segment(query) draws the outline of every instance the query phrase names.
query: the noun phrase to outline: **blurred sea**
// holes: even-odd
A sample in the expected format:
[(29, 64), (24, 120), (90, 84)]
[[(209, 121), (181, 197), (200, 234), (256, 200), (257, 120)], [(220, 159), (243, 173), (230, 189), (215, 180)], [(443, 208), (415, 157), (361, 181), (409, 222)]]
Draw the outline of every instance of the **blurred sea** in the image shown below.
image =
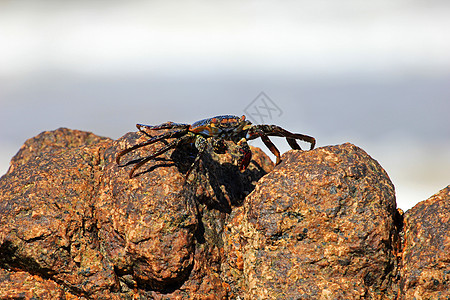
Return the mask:
[[(450, 40), (447, 32), (450, 27), (450, 3), (446, 1), (380, 1), (369, 3), (347, 0), (336, 4), (330, 1), (298, 1), (281, 4), (273, 1), (233, 1), (225, 3), (194, 1), (175, 3), (160, 1), (132, 1), (126, 2), (84, 1), (72, 3), (48, 0), (32, 1), (0, 1), (0, 174), (5, 174), (11, 158), (25, 141), (43, 131), (64, 127), (89, 131), (116, 139), (129, 131), (134, 131), (136, 123), (158, 124), (169, 120), (189, 123), (211, 116), (225, 114), (244, 114), (256, 121), (277, 124), (289, 130), (314, 136), (320, 146), (351, 142), (363, 148), (385, 168), (396, 188), (398, 207), (407, 209), (450, 184)], [(263, 91), (280, 111), (275, 111), (256, 98)], [(290, 149), (283, 139), (273, 139), (282, 152)], [(268, 153), (267, 149), (257, 141), (252, 143)]]

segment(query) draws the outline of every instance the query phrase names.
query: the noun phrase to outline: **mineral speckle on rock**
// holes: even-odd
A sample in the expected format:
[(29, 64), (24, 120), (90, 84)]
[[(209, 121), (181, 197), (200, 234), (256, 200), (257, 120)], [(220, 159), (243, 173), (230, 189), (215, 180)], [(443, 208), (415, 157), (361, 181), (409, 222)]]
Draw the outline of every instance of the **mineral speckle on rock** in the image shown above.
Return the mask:
[(394, 188), (387, 174), (379, 164), (361, 149), (351, 144), (324, 147), (311, 151), (291, 150), (283, 155), (281, 164), (276, 167), (260, 149), (252, 148), (253, 159), (246, 172), (240, 172), (236, 164), (240, 154), (232, 143), (227, 144), (228, 151), (222, 155), (209, 150), (186, 182), (184, 175), (196, 156), (196, 149), (188, 144), (169, 151), (144, 165), (131, 180), (128, 176), (131, 166), (126, 162), (138, 160), (164, 145), (159, 143), (129, 153), (122, 158), (123, 167), (115, 164), (115, 156), (121, 150), (149, 138), (139, 133), (129, 133), (116, 141), (85, 132), (63, 128), (41, 134), (27, 141), (12, 160), (10, 169), (0, 180), (0, 299), (7, 299), (349, 299), (448, 299), (449, 265), (449, 187), (402, 215), (396, 208)]

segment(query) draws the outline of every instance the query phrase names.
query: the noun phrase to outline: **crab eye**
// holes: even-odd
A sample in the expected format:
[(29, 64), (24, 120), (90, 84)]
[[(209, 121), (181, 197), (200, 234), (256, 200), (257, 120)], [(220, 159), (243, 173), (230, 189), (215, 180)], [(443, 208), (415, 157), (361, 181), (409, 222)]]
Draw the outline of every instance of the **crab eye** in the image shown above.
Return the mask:
[(217, 125), (219, 123), (217, 119), (216, 118), (212, 118), (210, 121), (210, 124), (213, 126)]
[(245, 121), (246, 118), (245, 115), (242, 115), (240, 119), (240, 123), (241, 122)]

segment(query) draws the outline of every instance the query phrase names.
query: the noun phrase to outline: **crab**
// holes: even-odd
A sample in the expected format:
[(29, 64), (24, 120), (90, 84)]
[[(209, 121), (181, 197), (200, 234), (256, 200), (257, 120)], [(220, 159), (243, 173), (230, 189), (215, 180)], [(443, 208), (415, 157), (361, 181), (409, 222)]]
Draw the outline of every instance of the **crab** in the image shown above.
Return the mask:
[[(315, 143), (315, 138), (310, 136), (296, 133), (292, 133), (278, 126), (261, 124), (254, 125), (243, 115), (240, 117), (233, 115), (223, 115), (201, 120), (191, 124), (168, 122), (155, 126), (140, 124), (136, 124), (137, 129), (150, 139), (123, 150), (117, 154), (116, 161), (119, 166), (134, 165), (129, 174), (129, 178), (133, 178), (135, 171), (149, 161), (166, 152), (180, 145), (191, 143), (198, 149), (198, 153), (185, 175), (186, 179), (199, 162), (209, 143), (212, 147), (213, 151), (219, 154), (223, 154), (227, 149), (226, 141), (230, 141), (236, 144), (240, 155), (237, 163), (240, 171), (244, 171), (250, 163), (252, 153), (248, 145), (247, 141), (252, 140), (257, 138), (261, 138), (263, 142), (275, 156), (277, 166), (281, 161), (281, 156), (279, 151), (269, 138), (269, 136), (285, 137), (289, 146), (293, 149), (302, 150), (296, 140), (301, 140), (310, 143), (310, 150), (314, 149)], [(136, 160), (130, 161), (124, 165), (120, 165), (120, 160), (122, 156), (132, 151), (155, 143), (160, 141), (165, 142), (164, 146), (147, 156)], [(167, 129), (170, 131), (154, 136), (150, 135), (146, 130), (155, 131)], [(169, 142), (165, 141), (168, 139), (174, 139)]]

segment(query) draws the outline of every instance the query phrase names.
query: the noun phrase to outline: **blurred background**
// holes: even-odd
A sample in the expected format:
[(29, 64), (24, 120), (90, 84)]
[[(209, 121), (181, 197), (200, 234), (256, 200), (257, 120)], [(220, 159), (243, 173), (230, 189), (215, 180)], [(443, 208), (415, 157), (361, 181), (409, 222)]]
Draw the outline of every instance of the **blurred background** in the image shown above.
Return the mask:
[[(307, 1), (151, 1), (120, 1), (0, 0), (0, 176), (6, 172), (11, 158), (25, 141), (43, 131), (64, 127), (88, 131), (116, 139), (129, 131), (135, 131), (135, 123), (157, 124), (167, 121), (190, 123), (203, 118), (224, 114), (246, 115), (256, 123), (277, 124), (289, 130), (314, 136), (321, 146), (351, 142), (364, 149), (384, 167), (395, 185), (398, 206), (405, 210), (450, 184), (450, 4), (449, 0)], [(284, 139), (274, 139), (282, 152), (289, 148)]]

